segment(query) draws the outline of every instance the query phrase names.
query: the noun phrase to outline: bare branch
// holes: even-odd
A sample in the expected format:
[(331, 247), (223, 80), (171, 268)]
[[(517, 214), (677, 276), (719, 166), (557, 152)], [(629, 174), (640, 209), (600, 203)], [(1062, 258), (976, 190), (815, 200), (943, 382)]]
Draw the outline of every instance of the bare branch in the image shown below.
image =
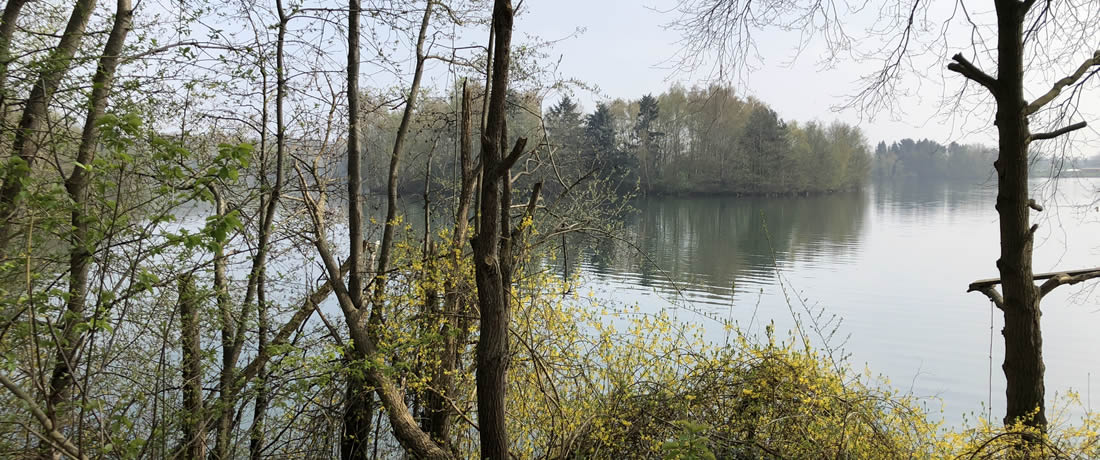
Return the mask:
[(1074, 73), (1057, 81), (1050, 90), (1027, 106), (1025, 114), (1030, 115), (1034, 113), (1050, 102), (1060, 94), (1064, 88), (1075, 83), (1092, 67), (1100, 64), (1100, 50), (1096, 50), (1093, 54), (1091, 58), (1082, 63)]
[(994, 304), (997, 308), (1003, 311), (1004, 309), (1004, 302), (1002, 297), (998, 291), (992, 286), (987, 285), (976, 288), (972, 286), (967, 292), (978, 291), (987, 296)]
[(1060, 136), (1086, 127), (1087, 123), (1083, 121), (1049, 132), (1039, 133), (1031, 135), (1029, 140), (1031, 141), (1052, 139)]
[(967, 78), (980, 84), (996, 96), (995, 88), (998, 81), (974, 65), (959, 53), (952, 57), (953, 62), (948, 64), (947, 68), (962, 75)]
[(5, 387), (18, 399), (24, 402), (30, 410), (32, 414), (42, 425), (53, 444), (57, 444), (65, 450), (67, 455), (77, 458), (87, 460), (86, 456), (64, 436), (55, 429), (54, 425), (50, 419), (37, 404), (34, 399), (23, 391), (20, 387), (10, 380), (4, 375), (0, 373), (0, 383)]
[(1072, 285), (1096, 278), (1100, 278), (1100, 270), (1096, 270), (1089, 272), (1079, 273), (1072, 275), (1065, 273), (1061, 273), (1047, 279), (1040, 287), (1040, 297), (1044, 296), (1058, 287), (1064, 285)]
[(500, 163), (496, 169), (496, 174), (504, 174), (515, 164), (522, 155), (527, 142), (527, 138), (523, 137), (517, 139), (509, 155)]

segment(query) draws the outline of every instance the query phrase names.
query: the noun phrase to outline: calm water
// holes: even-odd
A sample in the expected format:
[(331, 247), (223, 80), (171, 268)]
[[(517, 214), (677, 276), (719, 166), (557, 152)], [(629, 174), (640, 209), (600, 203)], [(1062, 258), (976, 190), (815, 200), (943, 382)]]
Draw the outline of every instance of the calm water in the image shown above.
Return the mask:
[[(716, 339), (723, 333), (719, 324), (702, 316), (733, 317), (745, 331), (759, 336), (771, 320), (781, 332), (795, 324), (783, 290), (790, 295), (795, 311), (807, 316), (799, 298), (812, 310), (843, 318), (834, 345), (843, 344), (851, 365), (886, 375), (897, 388), (942, 399), (945, 419), (957, 423), (964, 413), (983, 412), (991, 405), (996, 420), (1004, 408), (1003, 347), (999, 312), (991, 318), (992, 306), (982, 294), (965, 292), (970, 281), (996, 276), (997, 224), (993, 207), (995, 191), (990, 184), (878, 185), (859, 193), (807, 198), (663, 198), (638, 201), (639, 213), (627, 222), (627, 238), (637, 245), (608, 243), (584, 254), (581, 266), (587, 288), (624, 305), (637, 303), (644, 309), (676, 308), (679, 318), (702, 323)], [(1085, 404), (1089, 404), (1091, 374), (1100, 375), (1100, 335), (1094, 333), (1100, 323), (1100, 294), (1094, 286), (1061, 287), (1044, 300), (1043, 327), (1049, 404), (1055, 391), (1078, 390)], [(1100, 212), (1092, 202), (1100, 196), (1100, 179), (1063, 179), (1033, 183), (1039, 201), (1048, 209), (1040, 215), (1034, 267), (1036, 272), (1100, 266)]]

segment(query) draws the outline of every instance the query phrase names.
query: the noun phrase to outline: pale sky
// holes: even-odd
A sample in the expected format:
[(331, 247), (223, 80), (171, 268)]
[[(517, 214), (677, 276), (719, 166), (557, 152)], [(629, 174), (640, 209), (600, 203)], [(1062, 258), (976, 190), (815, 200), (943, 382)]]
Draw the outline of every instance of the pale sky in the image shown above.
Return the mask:
[[(837, 112), (832, 109), (859, 89), (858, 77), (874, 68), (870, 63), (843, 62), (833, 69), (819, 69), (817, 63), (825, 48), (813, 43), (790, 66), (798, 37), (789, 33), (763, 32), (755, 36), (765, 61), (748, 76), (746, 84), (735, 85), (739, 94), (754, 96), (766, 102), (786, 120), (827, 122), (837, 120), (860, 125), (870, 144), (904, 138), (929, 138), (944, 143), (952, 141), (993, 144), (995, 139), (990, 110), (982, 109), (964, 116), (944, 116), (948, 111), (940, 109), (941, 100), (962, 87), (963, 77), (944, 70), (951, 53), (967, 51), (969, 28), (956, 27), (949, 32), (958, 35), (947, 42), (949, 47), (958, 42), (960, 47), (934, 51), (914, 57), (914, 66), (928, 74), (923, 78), (908, 77), (901, 86), (912, 94), (897, 98), (897, 110), (870, 114), (851, 109)], [(565, 39), (555, 44), (550, 57), (560, 60), (559, 72), (564, 77), (573, 77), (598, 87), (599, 93), (576, 92), (586, 111), (591, 109), (596, 101), (616, 98), (635, 99), (647, 93), (659, 94), (677, 80), (689, 87), (707, 75), (683, 75), (661, 65), (679, 49), (677, 32), (661, 27), (677, 17), (675, 12), (661, 12), (675, 8), (676, 0), (525, 0), (515, 25), (516, 37), (532, 34), (548, 40)], [(956, 6), (955, 1), (933, 3), (929, 16), (931, 27), (921, 33), (935, 35), (937, 16), (948, 17)], [(971, 15), (977, 17), (983, 13), (978, 5), (968, 2)], [(1080, 136), (1096, 138), (1097, 131), (1091, 126)], [(1096, 91), (1091, 98), (1085, 98), (1082, 104), (1095, 106)], [(854, 25), (849, 29), (857, 36), (862, 30)], [(579, 35), (568, 39), (578, 28), (584, 29)], [(967, 108), (982, 107), (971, 103)], [(991, 67), (990, 61), (980, 62)]]
[[(580, 92), (576, 93), (586, 110), (590, 110), (596, 101), (615, 98), (636, 99), (647, 93), (658, 94), (675, 82), (690, 86), (708, 75), (687, 75), (670, 70), (666, 61), (678, 51), (676, 31), (665, 30), (663, 25), (676, 18), (675, 13), (660, 12), (675, 7), (675, 0), (527, 0), (524, 6), (528, 11), (516, 21), (516, 33), (536, 35), (551, 40), (570, 36), (578, 27), (585, 30), (577, 36), (563, 40), (555, 45), (552, 58), (561, 58), (559, 70), (563, 76), (574, 77), (599, 87), (599, 94)], [(747, 75), (747, 85), (735, 85), (738, 93), (757, 97), (770, 105), (782, 118), (802, 122), (813, 120), (826, 121), (838, 120), (861, 125), (869, 142), (890, 141), (906, 137), (956, 140), (959, 135), (935, 117), (935, 93), (927, 102), (909, 101), (905, 114), (880, 113), (870, 122), (853, 109), (835, 113), (831, 107), (844, 103), (845, 97), (856, 91), (860, 67), (855, 64), (836, 69), (823, 71), (816, 66), (818, 49), (808, 49), (788, 66), (794, 54), (795, 38), (789, 35), (765, 33), (757, 40), (765, 60), (759, 69)], [(901, 122), (890, 118), (905, 118)]]

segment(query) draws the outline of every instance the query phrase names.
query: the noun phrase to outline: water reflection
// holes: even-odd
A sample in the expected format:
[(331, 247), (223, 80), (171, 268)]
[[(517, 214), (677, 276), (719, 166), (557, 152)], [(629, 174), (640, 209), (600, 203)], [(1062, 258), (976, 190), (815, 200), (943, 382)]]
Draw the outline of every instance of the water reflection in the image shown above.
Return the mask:
[[(780, 332), (793, 327), (792, 311), (805, 317), (802, 301), (813, 311), (845, 318), (839, 334), (850, 337), (845, 346), (856, 368), (864, 365), (891, 378), (903, 390), (943, 399), (947, 421), (958, 422), (963, 414), (991, 406), (994, 414), (1003, 409), (1001, 318), (982, 295), (964, 292), (969, 281), (994, 276), (998, 247), (994, 189), (990, 183), (902, 183), (875, 184), (864, 192), (804, 198), (659, 198), (637, 201), (638, 213), (625, 221), (621, 237), (586, 246), (574, 241), (566, 245), (572, 272), (580, 268), (587, 289), (622, 305), (637, 304), (647, 310), (680, 307), (737, 321), (749, 334), (759, 335), (765, 324), (774, 321)], [(1048, 210), (1035, 218), (1041, 225), (1036, 237), (1035, 271), (1100, 266), (1100, 208), (1067, 207), (1069, 203), (1092, 203), (1100, 180), (1067, 179), (1055, 187), (1043, 181), (1035, 181), (1036, 196)], [(1093, 370), (1100, 371), (1100, 358), (1094, 353), (1100, 342), (1091, 325), (1098, 321), (1096, 296), (1076, 295), (1081, 289), (1070, 288), (1044, 298), (1044, 336), (1048, 390), (1052, 396), (1072, 388), (1085, 392)], [(716, 325), (701, 316), (685, 315), (682, 319)], [(708, 334), (720, 339), (721, 327), (708, 328)]]
[(638, 286), (664, 289), (669, 292), (686, 287), (709, 294), (711, 299), (718, 300), (759, 292), (758, 285), (774, 283), (775, 267), (786, 268), (796, 264), (845, 263), (853, 260), (859, 250), (869, 195), (865, 193), (846, 193), (834, 195), (794, 199), (769, 197), (721, 197), (655, 198), (640, 200), (635, 204), (639, 211), (625, 222), (627, 242), (605, 239), (583, 252), (580, 262), (583, 269), (600, 278), (628, 278)]

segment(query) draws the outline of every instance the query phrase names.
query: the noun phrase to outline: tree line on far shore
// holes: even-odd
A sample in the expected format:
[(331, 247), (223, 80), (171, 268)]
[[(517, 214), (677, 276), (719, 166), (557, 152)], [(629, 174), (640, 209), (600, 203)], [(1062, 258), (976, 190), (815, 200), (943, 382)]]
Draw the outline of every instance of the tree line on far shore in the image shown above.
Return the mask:
[[(600, 182), (600, 189), (618, 191), (620, 195), (679, 195), (702, 194), (766, 195), (808, 195), (858, 189), (869, 180), (984, 180), (990, 178), (997, 149), (985, 145), (907, 138), (870, 144), (860, 127), (840, 122), (798, 122), (785, 120), (766, 103), (755, 98), (738, 96), (730, 86), (686, 87), (675, 85), (657, 96), (648, 94), (634, 100), (616, 99), (597, 103), (589, 113), (572, 97), (565, 95), (543, 109), (543, 98), (532, 92), (510, 92), (508, 96), (508, 126), (517, 133), (545, 139), (540, 169), (523, 174), (524, 182), (534, 182), (551, 173), (582, 183), (587, 181)], [(401, 193), (419, 195), (425, 190), (424, 180), (431, 179), (430, 189), (442, 193), (452, 188), (456, 172), (454, 157), (445, 151), (423, 158), (415, 152), (439, 151), (442, 146), (456, 145), (453, 95), (426, 95), (418, 107), (423, 117), (413, 123), (408, 142), (415, 157), (403, 167)], [(388, 163), (385, 146), (390, 144), (401, 113), (383, 110), (364, 114), (369, 170), (384, 171)], [(371, 189), (382, 191), (384, 183), (371, 181)], [(1035, 161), (1036, 170), (1049, 166), (1049, 161)]]
[(799, 123), (785, 120), (765, 103), (754, 98), (737, 96), (732, 88), (721, 86), (687, 88), (674, 86), (657, 96), (646, 95), (636, 100), (616, 100), (598, 103), (591, 113), (584, 114), (577, 103), (566, 95), (546, 111), (544, 119), (549, 136), (560, 157), (581, 168), (594, 169), (625, 184), (637, 184), (637, 190), (645, 194), (731, 193), (736, 194), (798, 194), (823, 193), (858, 188), (867, 178), (872, 162), (864, 136), (858, 127), (836, 122), (825, 124), (818, 122)]
[(965, 145), (954, 142), (944, 145), (932, 140), (926, 139), (915, 140), (910, 138), (906, 138), (888, 145), (885, 141), (879, 142), (875, 149), (872, 174), (876, 179), (893, 180), (908, 178), (915, 178), (923, 180), (943, 179), (950, 180), (980, 180), (992, 177), (993, 163), (997, 156), (997, 149), (979, 144), (969, 144)]

